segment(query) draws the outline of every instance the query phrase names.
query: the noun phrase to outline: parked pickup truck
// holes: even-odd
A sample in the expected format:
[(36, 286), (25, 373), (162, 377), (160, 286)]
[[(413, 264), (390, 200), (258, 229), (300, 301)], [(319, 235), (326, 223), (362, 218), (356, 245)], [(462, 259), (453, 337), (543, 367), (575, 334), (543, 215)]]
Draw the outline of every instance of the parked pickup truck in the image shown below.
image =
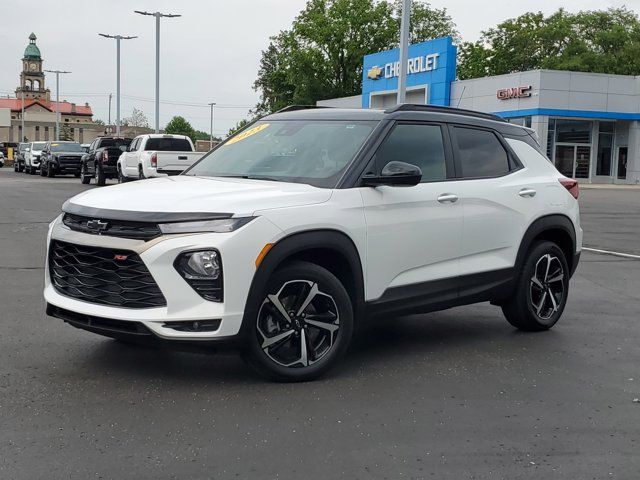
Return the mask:
[(180, 174), (198, 160), (204, 153), (195, 151), (193, 144), (189, 137), (181, 135), (157, 134), (146, 134), (134, 138), (129, 147), (120, 157), (118, 161), (118, 178), (121, 183), (129, 180)]
[(88, 152), (82, 158), (80, 177), (82, 184), (89, 184), (92, 178), (93, 178), (98, 186), (104, 186), (107, 178), (116, 178), (118, 174), (117, 169), (117, 165), (118, 159), (131, 143), (131, 139), (127, 138), (110, 136), (97, 137), (90, 145)]

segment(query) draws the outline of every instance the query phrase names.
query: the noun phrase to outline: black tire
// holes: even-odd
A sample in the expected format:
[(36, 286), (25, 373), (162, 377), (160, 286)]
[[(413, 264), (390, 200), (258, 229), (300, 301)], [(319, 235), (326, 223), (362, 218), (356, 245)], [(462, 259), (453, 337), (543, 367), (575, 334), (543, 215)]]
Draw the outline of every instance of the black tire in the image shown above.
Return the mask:
[(50, 166), (49, 164), (46, 172), (46, 176), (49, 178), (54, 178), (55, 176), (55, 171), (51, 165)]
[(17, 162), (15, 162), (14, 165), (14, 172), (18, 172), (19, 174), (20, 170), (19, 163)]
[(79, 173), (74, 173), (74, 177), (76, 178), (80, 178), (80, 173), (78, 172)]
[(125, 183), (129, 181), (129, 179), (125, 176), (123, 174), (120, 167), (118, 167), (118, 183)]
[[(298, 382), (316, 379), (335, 366), (348, 348), (354, 330), (353, 310), (350, 298), (342, 283), (329, 271), (317, 265), (306, 262), (291, 262), (275, 271), (267, 284), (266, 288), (256, 301), (259, 306), (255, 318), (247, 319), (250, 323), (245, 326), (248, 340), (244, 356), (248, 363), (260, 374), (275, 381), (286, 382)], [(304, 309), (301, 308), (315, 287), (317, 292)], [(285, 334), (281, 339), (264, 348), (266, 341)], [(283, 308), (279, 309), (274, 302), (274, 297)], [(283, 310), (290, 312), (287, 318), (282, 314)]]
[(106, 178), (103, 171), (96, 165), (95, 169), (96, 169), (95, 177), (96, 181), (96, 185), (100, 186), (104, 186), (106, 182)]
[(547, 330), (554, 326), (560, 318), (565, 307), (568, 296), (570, 271), (564, 253), (555, 243), (547, 241), (540, 241), (531, 246), (521, 270), (514, 293), (501, 308), (508, 322), (515, 327), (524, 331), (542, 331)]
[(47, 176), (48, 172), (44, 167), (44, 164), (41, 164), (40, 172), (40, 176), (44, 177)]
[(143, 166), (139, 166), (138, 173), (139, 173), (138, 178), (138, 180), (142, 180), (146, 179), (146, 175), (145, 177), (142, 167)]
[(91, 178), (86, 172), (86, 166), (84, 163), (81, 165), (80, 178), (81, 183), (86, 185), (90, 183)]
[(37, 169), (35, 167), (31, 166), (28, 173), (31, 175), (36, 175), (37, 171)]

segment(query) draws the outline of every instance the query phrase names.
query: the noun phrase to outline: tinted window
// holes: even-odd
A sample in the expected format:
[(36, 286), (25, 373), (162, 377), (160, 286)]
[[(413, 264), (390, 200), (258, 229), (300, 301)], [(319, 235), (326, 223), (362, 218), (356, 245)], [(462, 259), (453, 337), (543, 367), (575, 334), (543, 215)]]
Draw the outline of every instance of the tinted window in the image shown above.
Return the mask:
[(176, 138), (149, 138), (146, 143), (145, 147), (145, 151), (192, 151), (190, 142), (186, 139)]
[(121, 145), (127, 146), (131, 143), (131, 139), (119, 138), (102, 138), (99, 146), (100, 148), (105, 147), (118, 147), (123, 146)]
[(437, 125), (403, 124), (399, 124), (393, 130), (376, 153), (376, 165), (379, 171), (388, 163), (392, 161), (400, 161), (418, 166), (422, 171), (422, 182), (443, 181), (446, 177), (446, 167), (444, 147), (441, 127)]
[(458, 127), (454, 127), (454, 135), (457, 146), (458, 155), (462, 170), (462, 176), (466, 178), (489, 177), (500, 176), (509, 172), (509, 163), (507, 153), (495, 134), (489, 131)]
[(83, 150), (80, 143), (59, 143), (55, 142), (50, 144), (50, 152), (82, 152)]

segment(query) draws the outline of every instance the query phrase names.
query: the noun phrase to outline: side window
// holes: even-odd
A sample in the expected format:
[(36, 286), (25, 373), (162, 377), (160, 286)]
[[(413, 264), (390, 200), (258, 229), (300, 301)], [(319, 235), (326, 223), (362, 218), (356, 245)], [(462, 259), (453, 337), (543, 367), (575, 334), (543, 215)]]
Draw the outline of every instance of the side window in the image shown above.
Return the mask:
[(141, 147), (143, 142), (143, 138), (142, 137), (138, 137), (138, 138), (134, 140), (135, 142), (134, 150), (136, 151), (140, 150)]
[(441, 125), (427, 124), (397, 124), (379, 148), (375, 155), (376, 168), (379, 172), (390, 161), (400, 161), (418, 166), (422, 172), (422, 178), (421, 183), (446, 180), (446, 164), (442, 130)]
[(137, 150), (137, 145), (139, 141), (139, 138), (134, 138), (134, 139), (129, 146), (129, 151), (132, 152)]
[(457, 148), (457, 156), (462, 170), (461, 175), (464, 178), (471, 178), (494, 177), (505, 175), (510, 171), (508, 154), (496, 135), (491, 131), (462, 127), (453, 127), (454, 141)]

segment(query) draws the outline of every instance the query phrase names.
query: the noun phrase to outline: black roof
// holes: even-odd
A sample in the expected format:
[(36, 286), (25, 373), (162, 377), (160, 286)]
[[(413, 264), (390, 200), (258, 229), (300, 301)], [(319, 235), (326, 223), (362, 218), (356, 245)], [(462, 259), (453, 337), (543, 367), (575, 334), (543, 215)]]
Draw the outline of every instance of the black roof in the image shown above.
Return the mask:
[(404, 104), (395, 106), (387, 110), (367, 109), (352, 109), (306, 106), (291, 106), (267, 116), (263, 119), (276, 120), (371, 120), (378, 121), (386, 119), (393, 120), (425, 121), (444, 122), (489, 127), (504, 133), (515, 135), (528, 135), (528, 131), (521, 126), (510, 124), (498, 116), (488, 113), (450, 107), (425, 105)]

